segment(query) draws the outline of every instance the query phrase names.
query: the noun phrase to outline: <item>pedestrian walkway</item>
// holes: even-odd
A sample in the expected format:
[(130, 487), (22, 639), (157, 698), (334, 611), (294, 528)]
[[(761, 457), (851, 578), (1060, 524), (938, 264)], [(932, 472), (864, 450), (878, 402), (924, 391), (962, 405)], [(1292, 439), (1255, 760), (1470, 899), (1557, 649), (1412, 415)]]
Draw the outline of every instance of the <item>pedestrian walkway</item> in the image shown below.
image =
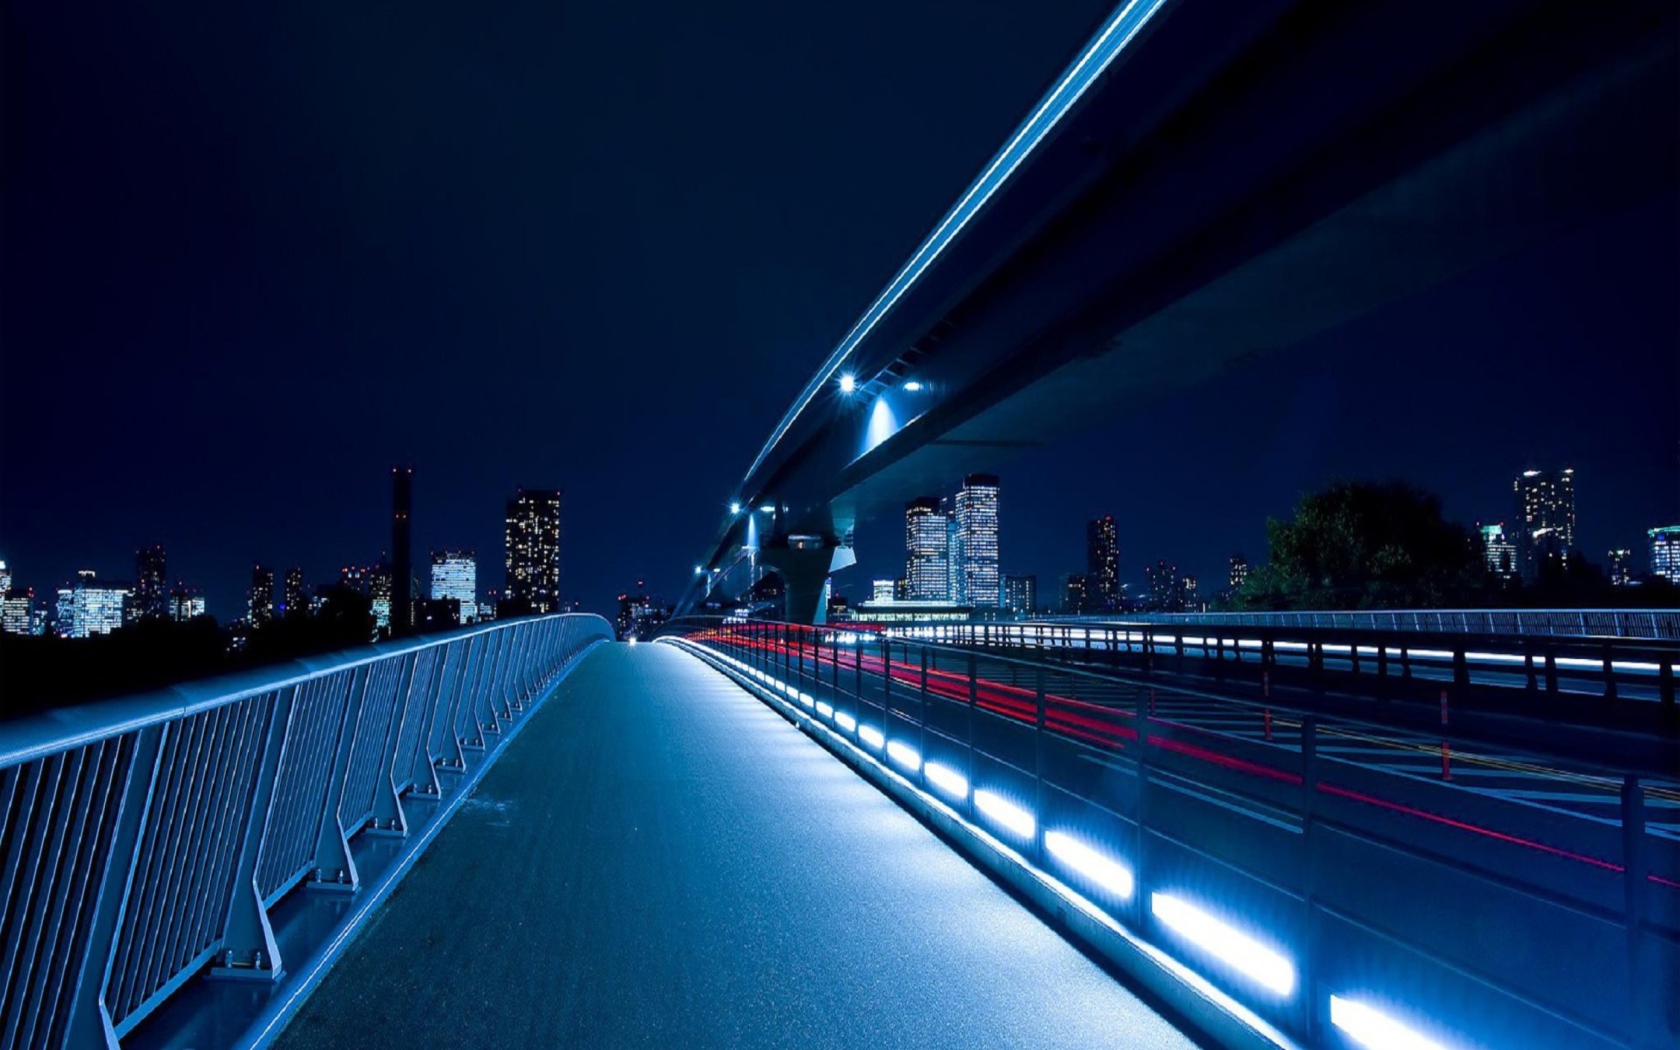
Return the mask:
[(561, 684), (277, 1041), (285, 1049), (359, 1047), (825, 1047), (1186, 1048), (1195, 1044), (917, 822), (756, 699), (675, 646), (601, 646)]

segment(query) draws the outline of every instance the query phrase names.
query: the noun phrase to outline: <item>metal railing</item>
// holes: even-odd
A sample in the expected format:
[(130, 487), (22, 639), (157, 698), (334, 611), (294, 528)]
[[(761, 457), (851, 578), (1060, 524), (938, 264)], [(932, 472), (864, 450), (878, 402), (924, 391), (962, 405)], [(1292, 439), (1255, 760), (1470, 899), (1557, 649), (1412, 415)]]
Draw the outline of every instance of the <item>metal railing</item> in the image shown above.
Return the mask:
[(1058, 622), (1183, 624), (1188, 625), (1325, 628), (1446, 633), (1680, 639), (1680, 609), (1530, 609), (1472, 610), (1384, 610), (1112, 614), (1058, 618)]
[[(1269, 697), (1276, 690), (1387, 700), (1405, 699), (1450, 702), (1455, 711), (1481, 711), (1555, 723), (1597, 726), (1674, 737), (1680, 728), (1676, 681), (1680, 666), (1680, 640), (1472, 634), (1347, 628), (1187, 623), (1049, 622), (908, 625), (883, 628), (887, 635), (1003, 651), (1018, 651), (1151, 674), (1160, 671), (1209, 677), (1232, 689), (1245, 681)], [(1391, 719), (1406, 714), (1390, 704), (1370, 709), (1370, 716)]]
[(502, 623), (180, 685), (161, 692), (56, 711), (0, 729), (0, 1048), (114, 1046), (185, 984), (201, 975), (273, 982), (283, 969), (268, 910), (301, 884), (351, 894), (360, 886), (350, 843), (360, 833), (407, 835), (404, 798), (440, 796), (439, 772), (466, 768), (466, 754), (514, 726), (572, 660), (611, 632), (599, 616), (557, 615)]
[[(673, 626), (672, 635), (801, 719), (809, 719), (1048, 873), (1115, 924), (1188, 965), (1259, 1018), (1308, 1046), (1404, 1045), (1644, 1048), (1673, 1045), (1680, 1036), (1680, 1003), (1667, 993), (1680, 974), (1680, 785), (1664, 779), (1594, 775), (1490, 755), (1452, 753), (1443, 737), (1437, 773), (1434, 742), (1316, 716), (1295, 717), (1158, 682), (1008, 653), (826, 627), (750, 622)], [(1359, 1031), (1387, 1031), (1387, 1042), (1360, 1042)], [(1487, 787), (1495, 775), (1517, 785), (1499, 793)], [(1428, 1043), (1400, 1040), (1395, 1024)]]

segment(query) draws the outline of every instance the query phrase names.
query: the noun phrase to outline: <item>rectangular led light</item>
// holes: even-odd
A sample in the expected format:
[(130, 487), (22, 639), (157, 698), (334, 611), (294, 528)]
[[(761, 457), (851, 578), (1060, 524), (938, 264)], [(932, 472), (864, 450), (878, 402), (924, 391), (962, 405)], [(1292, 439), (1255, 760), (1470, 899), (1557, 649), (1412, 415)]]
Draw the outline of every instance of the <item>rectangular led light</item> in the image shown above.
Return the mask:
[(832, 706), (825, 702), (817, 702), (815, 708), (818, 714), (823, 717), (831, 717), (835, 714)]
[(1033, 835), (1036, 825), (1035, 819), (1031, 813), (989, 790), (979, 789), (974, 792), (974, 802), (977, 809), (994, 823), (1020, 838), (1028, 838)]
[(843, 711), (836, 711), (833, 717), (836, 723), (843, 729), (849, 732), (857, 728), (857, 723), (855, 718), (851, 715)]
[(919, 769), (921, 764), (920, 756), (916, 750), (901, 741), (894, 740), (887, 743), (887, 755), (895, 762), (911, 770)]
[(1279, 995), (1289, 995), (1294, 988), (1295, 976), (1292, 964), (1285, 957), (1203, 910), (1175, 896), (1158, 892), (1151, 895), (1151, 909), (1154, 916), (1170, 929), (1228, 964), (1263, 987)]
[(1355, 1042), (1372, 1050), (1446, 1050), (1441, 1044), (1429, 1039), (1379, 1010), (1359, 1002), (1332, 995), (1330, 999), (1330, 1017), (1333, 1025), (1344, 1032)]
[(880, 749), (884, 742), (884, 737), (880, 730), (872, 726), (864, 725), (858, 728), (858, 736), (865, 744), (874, 749)]
[(1119, 898), (1129, 899), (1134, 891), (1134, 876), (1130, 869), (1090, 847), (1080, 840), (1060, 831), (1050, 831), (1045, 834), (1045, 848), (1054, 857), (1070, 869)]
[(924, 768), (925, 778), (946, 795), (960, 799), (967, 797), (968, 785), (966, 778), (959, 772), (936, 762), (928, 762)]

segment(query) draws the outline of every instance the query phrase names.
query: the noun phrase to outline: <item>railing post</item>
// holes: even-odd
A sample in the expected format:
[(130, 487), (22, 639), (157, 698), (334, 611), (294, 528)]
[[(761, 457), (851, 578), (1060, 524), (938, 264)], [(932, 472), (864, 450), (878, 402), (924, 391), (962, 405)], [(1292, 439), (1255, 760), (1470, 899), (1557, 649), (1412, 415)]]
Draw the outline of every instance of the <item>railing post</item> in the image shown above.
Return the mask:
[(369, 674), (365, 665), (352, 671), (342, 711), (333, 761), (331, 765), (313, 857), (316, 879), (308, 886), (338, 892), (353, 892), (359, 888), (359, 877), (348, 843), (339, 811), (350, 754), (360, 728)]
[[(927, 751), (928, 689), (929, 651), (924, 644), (921, 648), (920, 673), (920, 697), (918, 751), (921, 763), (921, 769), (925, 771), (927, 759)], [(925, 786), (925, 773), (919, 778)]]
[(1133, 813), (1136, 835), (1133, 851), (1136, 891), (1134, 895), (1135, 921), (1138, 929), (1146, 932), (1151, 929), (1151, 911), (1148, 901), (1152, 880), (1149, 868), (1148, 831), (1149, 797), (1150, 793), (1149, 756), (1150, 701), (1148, 688), (1140, 687), (1135, 690), (1134, 719), (1137, 743), (1134, 758), (1136, 777)]
[(403, 719), (406, 711), (397, 709), (407, 695), (419, 653), (410, 653), (394, 658), (398, 663), (396, 689), (392, 704), (391, 716), (387, 722), (386, 741), (380, 752), (381, 758), (379, 769), (381, 782), (376, 791), (373, 812), (374, 830), (390, 832), (406, 836), (408, 829), (406, 818), (391, 770), (402, 735)]
[(1318, 726), (1316, 716), (1306, 715), (1301, 720), (1302, 791), (1302, 820), (1304, 864), (1302, 952), (1300, 962), (1300, 985), (1302, 992), (1303, 1021), (1307, 1045), (1318, 1045), (1320, 1041), (1320, 1008), (1324, 998), (1320, 993), (1319, 984), (1318, 887), (1321, 878), (1322, 856), (1321, 831), (1317, 817), (1317, 788), (1319, 776), (1317, 749)]
[(86, 937), (87, 948), (75, 984), (63, 1046), (67, 1050), (103, 1050), (118, 1044), (103, 998), (119, 929), (138, 859), (139, 848), (148, 820), (166, 727), (154, 726), (140, 730), (134, 736), (116, 821)]
[(234, 869), (232, 897), (228, 904), (218, 965), (210, 971), (211, 977), (276, 981), (283, 965), (256, 879), (256, 867), (269, 820), (272, 797), (289, 732), (299, 685), (280, 690), (271, 708), (268, 731), (244, 824), (244, 839)]
[(1043, 786), (1045, 757), (1046, 699), (1045, 669), (1042, 663), (1037, 667), (1035, 688), (1036, 700), (1034, 772), (1035, 776), (1034, 795), (1034, 821), (1033, 854), (1036, 863), (1042, 866), (1044, 862), (1043, 832), (1044, 822), (1044, 791)]
[(1624, 778), (1621, 794), (1621, 819), (1623, 838), (1623, 877), (1625, 893), (1625, 918), (1629, 972), (1636, 978), (1629, 982), (1631, 1045), (1636, 1048), (1659, 1045), (1657, 1012), (1658, 1000), (1652, 993), (1658, 985), (1658, 981), (1638, 979), (1649, 970), (1644, 948), (1648, 882), (1644, 790), (1638, 776), (1629, 775)]

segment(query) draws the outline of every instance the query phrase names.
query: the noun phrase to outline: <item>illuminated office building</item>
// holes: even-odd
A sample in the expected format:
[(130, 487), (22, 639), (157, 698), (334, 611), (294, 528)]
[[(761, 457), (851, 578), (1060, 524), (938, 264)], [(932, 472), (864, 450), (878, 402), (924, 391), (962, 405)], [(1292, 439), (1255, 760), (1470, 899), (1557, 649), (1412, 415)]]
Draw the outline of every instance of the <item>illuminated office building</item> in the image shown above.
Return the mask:
[(473, 622), (477, 619), (476, 598), (476, 559), (473, 551), (440, 551), (432, 553), (431, 582), (431, 596), (434, 601), (452, 599), (459, 602), (459, 622), (466, 623)]
[(1607, 569), (1609, 581), (1612, 586), (1629, 586), (1634, 582), (1633, 577), (1632, 562), (1633, 552), (1625, 547), (1607, 551)]
[(170, 618), (178, 622), (186, 622), (206, 613), (205, 599), (191, 588), (179, 587), (171, 592), (168, 600)]
[(896, 599), (898, 581), (894, 579), (873, 580), (871, 601), (877, 603), (890, 603)]
[(253, 627), (264, 625), (273, 620), (276, 614), (275, 572), (259, 564), (253, 567), (250, 587), (248, 591), (248, 618)]
[(1486, 571), (1501, 579), (1508, 580), (1520, 576), (1520, 556), (1518, 548), (1506, 531), (1503, 523), (1478, 524)]
[(994, 475), (974, 474), (968, 476), (955, 498), (955, 517), (960, 540), (960, 555), (962, 587), (961, 601), (978, 609), (998, 607), (1000, 598), (999, 544), (999, 479)]
[(390, 633), (394, 638), (409, 634), (413, 624), (413, 568), (411, 554), (411, 518), (413, 470), (408, 467), (394, 467), (392, 471), (392, 527), (391, 566), (392, 592), (390, 602)]
[(1513, 483), (1517, 529), (1513, 538), (1519, 555), (1519, 570), (1525, 580), (1532, 581), (1538, 576), (1540, 565), (1550, 557), (1565, 563), (1575, 547), (1576, 512), (1573, 471), (1567, 468), (1560, 471), (1527, 470), (1515, 477)]
[(1037, 610), (1037, 578), (1033, 575), (1004, 575), (1001, 582), (1002, 604), (1006, 610), (1016, 615), (1027, 616), (1034, 614)]
[(1672, 584), (1680, 585), (1680, 525), (1649, 529), (1648, 534), (1651, 575), (1668, 580)]
[(33, 592), (32, 588), (8, 588), (0, 599), (0, 629), (6, 633), (20, 635), (36, 634), (36, 619)]
[(1242, 589), (1250, 572), (1250, 566), (1244, 554), (1238, 552), (1231, 555), (1229, 559), (1228, 582), (1229, 590), (1234, 594)]
[(1106, 515), (1087, 523), (1087, 567), (1086, 578), (1088, 593), (1087, 598), (1098, 609), (1112, 609), (1116, 607), (1120, 596), (1117, 531), (1114, 519)]
[(283, 578), (282, 597), (279, 613), (282, 617), (306, 615), (310, 612), (310, 597), (305, 587), (302, 568), (293, 567), (286, 570)]
[(165, 550), (160, 544), (136, 551), (136, 574), (131, 619), (168, 619), (169, 594), (166, 582), (167, 576), (167, 562)]
[(75, 583), (59, 589), (57, 597), (57, 627), (59, 636), (67, 638), (85, 638), (98, 634), (107, 634), (123, 625), (123, 609), (129, 597), (129, 589), (118, 584), (98, 585), (93, 570), (79, 570)]
[(391, 623), (392, 595), (392, 573), (389, 565), (382, 562), (368, 571), (367, 577), (371, 611), (375, 619), (375, 631), (389, 636)]
[(505, 542), (506, 550), (507, 600), (527, 605), (533, 613), (555, 612), (559, 606), (562, 493), (558, 490), (521, 490), (507, 503)]
[(0, 558), (0, 595), (6, 594), (12, 589), (13, 575), (6, 562)]
[(933, 497), (920, 497), (906, 504), (906, 520), (905, 545), (907, 600), (946, 602), (949, 598), (949, 534), (946, 516), (942, 511), (940, 501)]
[(1080, 615), (1089, 611), (1088, 582), (1084, 574), (1068, 574), (1063, 576), (1061, 582), (1060, 611), (1067, 615)]

